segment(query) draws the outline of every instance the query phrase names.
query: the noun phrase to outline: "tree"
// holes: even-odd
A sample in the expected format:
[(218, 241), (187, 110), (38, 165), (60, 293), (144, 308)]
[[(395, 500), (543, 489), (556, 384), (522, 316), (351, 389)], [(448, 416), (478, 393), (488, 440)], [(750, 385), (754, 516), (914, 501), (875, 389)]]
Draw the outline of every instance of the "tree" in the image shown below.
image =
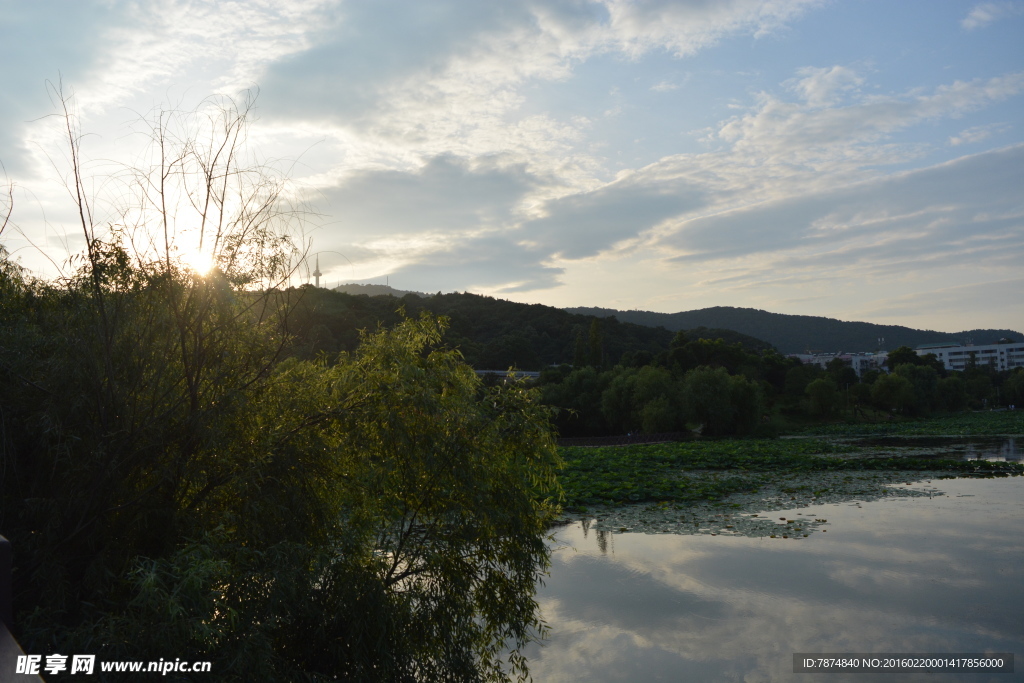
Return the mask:
[(602, 394), (601, 409), (607, 423), (615, 430), (621, 433), (636, 431), (648, 433), (675, 431), (683, 426), (683, 412), (679, 395), (679, 388), (668, 369), (648, 365), (639, 369), (618, 367), (608, 373), (611, 377), (609, 384)]
[(936, 389), (938, 400), (938, 404), (943, 410), (950, 411), (961, 411), (965, 409), (967, 405), (968, 397), (965, 384), (962, 378), (958, 374), (950, 377), (939, 379), (937, 383)]
[(838, 406), (839, 402), (839, 394), (836, 386), (834, 382), (831, 378), (821, 378), (813, 381), (808, 384), (805, 391), (810, 400), (810, 409), (812, 414), (824, 417), (830, 417)]
[[(155, 165), (122, 176), (129, 183), (113, 195), (135, 202), (115, 207), (122, 221), (104, 234), (94, 221), (73, 116), (64, 116), (73, 163), (70, 179), (88, 249), (77, 270), (56, 284), (30, 280), (0, 252), (0, 409), (3, 467), (0, 471), (0, 526), (18, 548), (15, 593), (23, 646), (34, 652), (91, 651), (110, 659), (209, 658), (220, 680), (469, 680), (503, 677), (500, 654), (510, 645), (513, 674), (525, 671), (518, 649), (541, 629), (532, 590), (548, 559), (543, 534), (552, 509), (557, 461), (545, 410), (523, 386), (513, 383), (486, 390), (458, 354), (440, 347), (443, 323), (433, 318), (405, 321), (392, 330), (364, 337), (358, 350), (333, 362), (280, 360), (288, 344), (289, 292), (282, 289), (297, 255), (279, 179), (240, 162), (248, 109), (230, 106), (177, 117), (160, 112), (150, 121)], [(217, 264), (208, 274), (186, 264), (188, 236)], [(193, 210), (192, 235), (182, 234), (173, 223)]]
[(764, 402), (764, 394), (760, 384), (741, 375), (730, 376), (730, 397), (733, 407), (734, 431), (739, 434), (750, 434), (760, 425)]
[(610, 372), (602, 373), (591, 367), (576, 368), (560, 383), (546, 384), (541, 387), (543, 402), (557, 410), (554, 420), (560, 435), (565, 437), (605, 435), (613, 431), (605, 420), (601, 408), (603, 394), (612, 376)]
[(746, 353), (741, 343), (737, 343), (729, 345), (722, 339), (698, 339), (680, 344), (685, 338), (678, 335), (673, 343), (674, 347), (669, 352), (669, 364), (675, 367), (676, 371), (681, 375), (699, 366), (724, 367), (728, 373), (733, 373), (746, 362), (753, 362), (757, 357)]
[(683, 379), (682, 398), (690, 419), (703, 425), (705, 435), (721, 435), (752, 431), (760, 420), (762, 397), (760, 386), (742, 376), (731, 376), (722, 368), (713, 368), (702, 366), (687, 373)]
[(574, 368), (585, 368), (588, 364), (588, 355), (586, 343), (583, 336), (582, 330), (578, 330), (575, 339), (573, 360), (572, 364)]
[(1004, 402), (1010, 404), (1020, 407), (1024, 407), (1024, 370), (1018, 368), (1013, 371), (1003, 384)]
[(890, 411), (902, 412), (914, 405), (915, 398), (913, 387), (910, 381), (901, 376), (893, 374), (886, 374), (879, 377), (871, 387), (871, 399), (879, 408)]
[(922, 361), (915, 351), (907, 346), (902, 346), (888, 353), (886, 360), (886, 364), (890, 372), (894, 371), (896, 367), (906, 364), (915, 365), (920, 365)]
[(603, 364), (604, 352), (602, 339), (601, 320), (598, 318), (594, 318), (591, 323), (588, 339), (589, 359), (589, 365), (596, 368), (601, 368)]
[(926, 414), (934, 408), (938, 400), (938, 373), (931, 365), (915, 365), (905, 364), (897, 367), (894, 374), (907, 379), (913, 387), (914, 401), (912, 405), (907, 407), (913, 412)]
[(815, 365), (809, 364), (801, 364), (792, 367), (786, 372), (784, 387), (785, 393), (794, 397), (800, 397), (805, 395), (807, 386), (814, 380), (823, 374), (820, 368)]
[(826, 370), (839, 390), (858, 383), (859, 379), (855, 371), (848, 362), (840, 358), (833, 358), (827, 365)]
[(710, 435), (722, 435), (730, 433), (734, 428), (733, 409), (730, 393), (729, 374), (722, 368), (699, 367), (686, 373), (683, 382), (683, 399), (689, 418), (703, 426), (703, 433)]

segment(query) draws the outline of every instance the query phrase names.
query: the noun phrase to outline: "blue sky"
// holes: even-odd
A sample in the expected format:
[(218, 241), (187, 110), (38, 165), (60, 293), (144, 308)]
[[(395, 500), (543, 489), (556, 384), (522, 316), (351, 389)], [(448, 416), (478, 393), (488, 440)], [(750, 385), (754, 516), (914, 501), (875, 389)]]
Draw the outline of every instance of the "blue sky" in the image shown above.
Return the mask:
[(248, 143), (263, 157), (280, 161), (317, 215), (304, 228), (327, 282), (368, 281), (421, 291), (472, 291), (520, 301), (670, 312), (725, 305), (955, 331), (979, 327), (1024, 327), (1024, 2), (755, 0), (558, 0), (547, 2), (267, 0), (256, 2), (0, 2), (0, 162), (15, 191), (14, 222), (0, 238), (25, 266), (52, 277), (80, 244), (61, 179), (66, 172), (46, 83), (60, 79), (74, 94), (100, 213), (112, 168), (139, 159), (141, 143), (131, 124), (154, 107), (194, 107), (211, 94), (234, 96), (258, 87), (257, 115)]

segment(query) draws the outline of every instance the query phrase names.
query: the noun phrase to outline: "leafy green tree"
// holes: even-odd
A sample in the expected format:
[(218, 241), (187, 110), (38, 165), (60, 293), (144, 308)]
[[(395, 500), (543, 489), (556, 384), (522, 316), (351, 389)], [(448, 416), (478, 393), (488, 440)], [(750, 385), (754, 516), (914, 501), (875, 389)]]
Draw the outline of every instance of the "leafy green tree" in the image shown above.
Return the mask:
[[(160, 166), (118, 196), (157, 191), (127, 224), (143, 226), (164, 185), (149, 180), (169, 178), (190, 187), (218, 267), (205, 275), (185, 266), (174, 253), (129, 252), (132, 234), (117, 229), (101, 240), (83, 198), (78, 205), (87, 249), (79, 270), (57, 284), (28, 280), (0, 248), (0, 447), (0, 528), (17, 547), (15, 598), (22, 644), (32, 652), (94, 651), (106, 659), (208, 658), (219, 680), (471, 680), (504, 678), (503, 653), (510, 646), (512, 673), (525, 673), (519, 649), (542, 629), (532, 591), (548, 560), (543, 538), (557, 490), (557, 459), (545, 409), (524, 386), (510, 382), (486, 390), (457, 353), (441, 347), (443, 323), (431, 317), (404, 321), (389, 331), (364, 336), (357, 350), (334, 361), (281, 359), (288, 347), (289, 293), (283, 289), (294, 253), (282, 225), (280, 185), (235, 164), (242, 157), (232, 146), (244, 133), (245, 111), (229, 109), (209, 118), (211, 138), (226, 145), (203, 146), (204, 134), (178, 141), (164, 114), (151, 123)], [(69, 116), (73, 195), (85, 196), (75, 129)], [(170, 220), (155, 225), (172, 241)]]
[(913, 349), (907, 346), (901, 346), (888, 353), (886, 361), (886, 365), (891, 373), (898, 367), (905, 364), (914, 365), (920, 365), (922, 360)]
[(607, 373), (611, 376), (609, 384), (602, 394), (601, 407), (605, 420), (614, 430), (620, 433), (639, 431), (650, 433), (674, 431), (683, 427), (683, 412), (681, 404), (679, 387), (668, 370), (660, 367), (648, 366), (637, 369), (619, 367)]
[(1013, 371), (1003, 384), (1004, 403), (1014, 405), (1021, 409), (1024, 409), (1024, 369), (1017, 368)]
[(601, 325), (601, 320), (598, 318), (594, 318), (591, 323), (588, 338), (589, 364), (596, 368), (601, 368), (603, 364), (604, 354)]
[(502, 335), (491, 340), (483, 349), (478, 359), (479, 368), (505, 370), (512, 367), (524, 370), (538, 370), (541, 366), (541, 361), (526, 336), (520, 333)]
[(883, 372), (877, 369), (872, 369), (864, 372), (861, 377), (861, 383), (868, 385), (873, 385), (878, 378), (884, 374)]
[(764, 379), (769, 382), (776, 392), (782, 392), (785, 388), (786, 376), (788, 371), (792, 368), (802, 365), (798, 359), (783, 356), (776, 351), (770, 350), (762, 354), (761, 359), (761, 373)]
[(962, 378), (958, 374), (938, 380), (936, 388), (938, 406), (945, 411), (961, 411), (965, 409), (967, 405), (968, 397), (965, 384)]
[(905, 364), (897, 367), (894, 374), (907, 379), (913, 387), (914, 399), (913, 406), (906, 406), (912, 412), (919, 414), (926, 414), (935, 408), (938, 400), (938, 372), (929, 365), (917, 365)]
[(670, 343), (670, 349), (682, 348), (690, 341), (685, 331), (683, 330), (678, 330)]
[(641, 432), (649, 434), (677, 431), (682, 425), (682, 416), (678, 406), (674, 404), (670, 397), (666, 395), (660, 395), (645, 403), (640, 413)]
[(968, 369), (966, 373), (965, 385), (970, 406), (976, 409), (984, 408), (994, 397), (994, 389), (992, 377), (983, 371), (988, 368), (979, 367)]
[(653, 364), (655, 360), (654, 354), (646, 350), (629, 350), (624, 352), (620, 360), (620, 365), (627, 367), (631, 367), (638, 368)]
[[(669, 364), (681, 375), (699, 366), (718, 367), (725, 368), (728, 373), (735, 373), (740, 367), (746, 363), (756, 364), (757, 357), (751, 354), (747, 354), (741, 343), (728, 344), (722, 339), (698, 339), (673, 347), (669, 353)], [(679, 342), (681, 338), (677, 335), (675, 342)]]
[(840, 401), (839, 393), (833, 380), (829, 377), (816, 379), (808, 384), (805, 391), (810, 400), (810, 410), (812, 414), (823, 417), (830, 417), (836, 410)]
[(733, 427), (736, 434), (751, 434), (760, 425), (764, 406), (764, 393), (761, 385), (757, 382), (741, 375), (730, 376), (730, 397), (733, 407)]
[(729, 434), (733, 428), (733, 409), (730, 394), (729, 374), (722, 368), (698, 367), (686, 373), (683, 382), (683, 400), (691, 420), (703, 426), (703, 433), (710, 435)]
[(823, 373), (821, 369), (815, 365), (809, 364), (800, 364), (789, 369), (786, 374), (784, 387), (787, 395), (796, 398), (801, 397), (805, 395), (807, 386), (814, 380), (820, 377)]
[(871, 389), (871, 399), (881, 409), (891, 411), (902, 412), (914, 406), (915, 396), (912, 383), (904, 377), (894, 374), (883, 374), (875, 381)]
[(585, 368), (588, 364), (588, 356), (586, 344), (583, 335), (582, 330), (579, 330), (576, 335), (575, 340), (573, 362), (573, 367), (578, 368)]
[(613, 375), (609, 372), (602, 373), (591, 367), (575, 369), (560, 383), (541, 385), (542, 402), (556, 409), (554, 421), (560, 435), (565, 437), (606, 435), (617, 431), (606, 423), (601, 407), (603, 394)]
[(854, 369), (847, 362), (840, 358), (834, 358), (827, 364), (826, 371), (833, 381), (838, 389), (843, 389), (858, 383), (859, 379)]
[(944, 364), (937, 356), (935, 353), (930, 353), (920, 356), (920, 364), (933, 368), (939, 377), (942, 378), (946, 377), (948, 373)]
[(850, 386), (850, 393), (852, 408), (855, 414), (860, 414), (861, 408), (869, 404), (871, 400), (871, 385), (862, 383), (858, 383)]
[(683, 381), (682, 398), (690, 419), (703, 425), (703, 433), (709, 435), (723, 435), (752, 430), (759, 422), (762, 398), (760, 388), (757, 384), (741, 376), (730, 376), (724, 368), (712, 368), (703, 366), (687, 372)]

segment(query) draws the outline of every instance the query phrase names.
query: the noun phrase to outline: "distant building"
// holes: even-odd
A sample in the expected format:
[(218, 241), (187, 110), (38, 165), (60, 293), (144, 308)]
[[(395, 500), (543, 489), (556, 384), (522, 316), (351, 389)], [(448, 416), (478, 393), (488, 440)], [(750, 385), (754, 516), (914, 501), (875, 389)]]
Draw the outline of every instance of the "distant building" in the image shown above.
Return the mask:
[(934, 354), (943, 364), (946, 369), (961, 371), (967, 367), (973, 354), (976, 365), (989, 365), (999, 371), (1010, 370), (1019, 367), (1024, 367), (1024, 343), (1009, 343), (975, 346), (971, 345), (965, 346), (960, 344), (947, 342), (919, 346), (915, 351), (920, 356)]
[(853, 369), (859, 378), (867, 371), (877, 369), (885, 370), (885, 361), (887, 357), (887, 352), (883, 351), (876, 353), (867, 352), (841, 353), (790, 354), (789, 357), (796, 358), (805, 364), (813, 364), (825, 369), (832, 360), (838, 358)]

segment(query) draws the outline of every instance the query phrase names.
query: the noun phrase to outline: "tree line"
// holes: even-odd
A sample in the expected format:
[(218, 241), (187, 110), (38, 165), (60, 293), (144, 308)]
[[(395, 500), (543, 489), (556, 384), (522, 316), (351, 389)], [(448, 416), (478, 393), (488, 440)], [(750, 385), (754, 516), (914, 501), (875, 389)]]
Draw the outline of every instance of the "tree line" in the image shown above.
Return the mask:
[(888, 355), (888, 372), (870, 369), (860, 378), (848, 363), (836, 357), (824, 368), (781, 355), (772, 349), (753, 352), (739, 343), (730, 344), (721, 339), (690, 339), (685, 332), (678, 332), (668, 350), (657, 355), (627, 354), (619, 365), (600, 364), (595, 356), (580, 355), (577, 363), (543, 370), (539, 382), (544, 402), (558, 409), (555, 420), (561, 436), (578, 437), (695, 430), (704, 435), (773, 435), (787, 422), (845, 419), (883, 419), (893, 416), (913, 416), (1024, 404), (1024, 369), (1000, 372), (987, 365), (972, 365), (962, 372), (948, 372), (932, 353), (921, 357), (908, 347), (900, 347)]

